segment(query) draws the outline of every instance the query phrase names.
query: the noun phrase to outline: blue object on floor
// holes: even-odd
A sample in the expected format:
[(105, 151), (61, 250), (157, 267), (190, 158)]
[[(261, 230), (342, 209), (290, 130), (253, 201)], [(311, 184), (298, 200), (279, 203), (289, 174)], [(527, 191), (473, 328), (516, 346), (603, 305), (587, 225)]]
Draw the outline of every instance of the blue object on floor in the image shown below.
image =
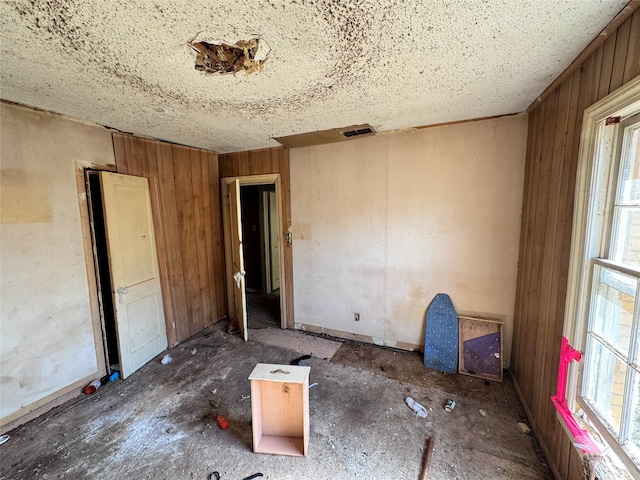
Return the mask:
[(458, 348), (459, 338), (458, 317), (449, 295), (440, 293), (435, 296), (427, 310), (425, 332), (424, 363), (425, 367), (446, 373), (458, 373)]

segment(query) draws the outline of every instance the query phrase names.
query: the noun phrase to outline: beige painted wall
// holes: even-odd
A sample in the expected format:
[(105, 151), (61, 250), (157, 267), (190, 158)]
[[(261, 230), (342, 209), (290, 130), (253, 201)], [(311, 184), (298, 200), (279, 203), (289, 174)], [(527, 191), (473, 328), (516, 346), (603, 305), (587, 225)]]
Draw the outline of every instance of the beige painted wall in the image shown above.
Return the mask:
[[(394, 346), (399, 342), (423, 346), (426, 308), (437, 293), (449, 293), (458, 313), (482, 315), (505, 321), (505, 366), (509, 366), (514, 309), (527, 129), (527, 116), (520, 115), (371, 137), (341, 143), (290, 150), (295, 319), (298, 326), (307, 325), (373, 337), (373, 342)], [(360, 313), (360, 322), (354, 321), (354, 312)]]
[(0, 348), (0, 421), (4, 424), (63, 393), (75, 384), (98, 374), (99, 361), (97, 357), (81, 226), (79, 195), (76, 179), (77, 164), (114, 165), (114, 156), (110, 132), (103, 128), (72, 121), (59, 116), (3, 103), (0, 107)]

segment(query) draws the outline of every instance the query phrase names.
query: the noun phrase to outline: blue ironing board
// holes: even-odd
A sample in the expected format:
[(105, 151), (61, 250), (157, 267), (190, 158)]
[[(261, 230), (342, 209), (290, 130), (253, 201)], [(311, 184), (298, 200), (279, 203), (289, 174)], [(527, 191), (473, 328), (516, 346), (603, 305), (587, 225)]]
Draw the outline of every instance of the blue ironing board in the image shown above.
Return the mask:
[(450, 298), (447, 294), (440, 294), (436, 295), (427, 309), (425, 330), (424, 363), (425, 367), (446, 373), (458, 373), (458, 346), (459, 340), (458, 317)]

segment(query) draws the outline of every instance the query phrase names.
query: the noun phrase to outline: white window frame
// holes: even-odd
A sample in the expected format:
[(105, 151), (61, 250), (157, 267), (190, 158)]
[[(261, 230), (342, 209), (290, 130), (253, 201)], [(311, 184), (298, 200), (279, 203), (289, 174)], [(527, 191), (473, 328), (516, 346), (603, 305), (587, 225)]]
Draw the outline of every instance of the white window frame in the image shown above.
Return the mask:
[[(639, 76), (585, 110), (580, 144), (574, 208), (573, 227), (564, 328), (563, 334), (575, 348), (585, 352), (586, 334), (591, 299), (590, 289), (595, 259), (600, 258), (607, 252), (609, 239), (609, 227), (612, 215), (611, 191), (615, 195), (617, 180), (617, 154), (619, 139), (619, 125), (603, 126), (606, 118), (618, 116), (624, 119), (640, 112), (640, 80)], [(567, 404), (574, 413), (579, 403), (584, 407), (579, 397), (584, 362), (570, 364), (567, 382)], [(635, 477), (640, 476), (640, 471), (609, 432), (600, 425), (599, 432)]]

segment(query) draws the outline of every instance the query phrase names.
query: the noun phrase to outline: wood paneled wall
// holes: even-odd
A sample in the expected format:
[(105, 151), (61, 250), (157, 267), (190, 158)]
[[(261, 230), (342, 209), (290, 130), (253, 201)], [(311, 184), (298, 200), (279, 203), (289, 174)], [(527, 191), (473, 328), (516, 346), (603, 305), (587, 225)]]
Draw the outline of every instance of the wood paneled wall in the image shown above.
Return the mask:
[(590, 56), (545, 98), (529, 109), (529, 127), (518, 281), (517, 289), (512, 366), (513, 376), (536, 432), (542, 441), (557, 476), (566, 479), (581, 479), (581, 459), (557, 419), (555, 409), (550, 398), (556, 392), (560, 342), (563, 329), (570, 249), (577, 161), (584, 110), (640, 73), (640, 10), (635, 10)]
[(227, 314), (224, 282), (220, 195), (217, 153), (213, 152), (114, 133), (113, 138), (117, 173), (148, 177), (155, 229), (168, 338), (170, 345), (184, 340), (214, 323)]
[[(280, 214), (282, 216), (283, 234), (287, 231), (291, 224), (290, 177), (289, 150), (283, 147), (278, 147), (219, 155), (220, 178), (279, 173), (280, 174), (282, 207)], [(285, 281), (283, 286), (285, 294), (287, 315), (286, 324), (288, 328), (294, 328), (293, 292), (292, 245), (284, 242), (280, 249), (283, 255), (285, 275)]]

